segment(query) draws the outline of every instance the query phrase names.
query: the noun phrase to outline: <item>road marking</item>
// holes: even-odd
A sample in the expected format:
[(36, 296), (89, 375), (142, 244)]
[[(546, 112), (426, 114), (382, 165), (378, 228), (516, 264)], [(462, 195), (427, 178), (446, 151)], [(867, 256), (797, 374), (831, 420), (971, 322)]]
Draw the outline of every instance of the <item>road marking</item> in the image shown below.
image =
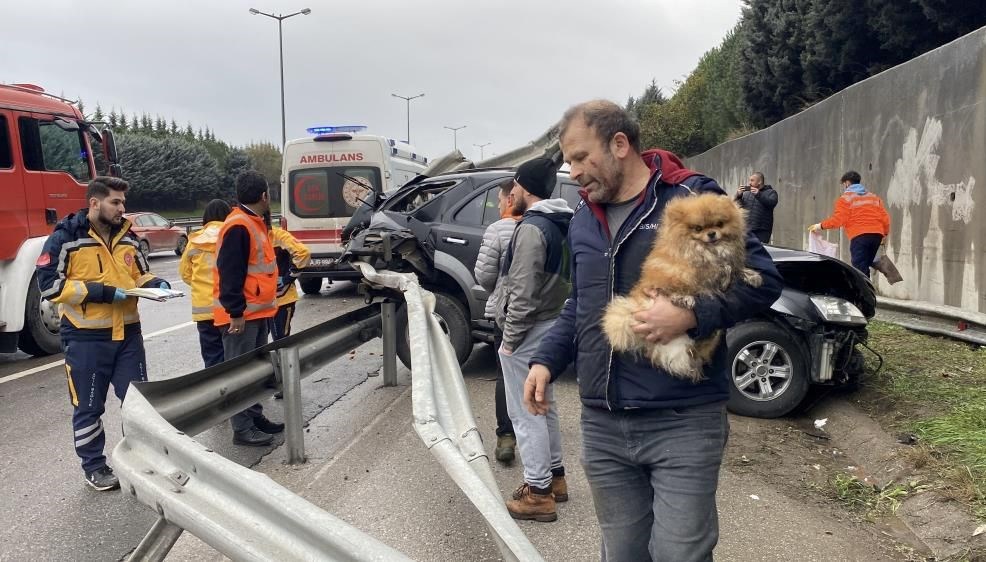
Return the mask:
[[(36, 373), (41, 372), (63, 365), (65, 361), (62, 359), (3, 377), (0, 377), (0, 384), (19, 379)], [(195, 321), (188, 322), (173, 326), (144, 335), (143, 339), (146, 340), (194, 325)]]

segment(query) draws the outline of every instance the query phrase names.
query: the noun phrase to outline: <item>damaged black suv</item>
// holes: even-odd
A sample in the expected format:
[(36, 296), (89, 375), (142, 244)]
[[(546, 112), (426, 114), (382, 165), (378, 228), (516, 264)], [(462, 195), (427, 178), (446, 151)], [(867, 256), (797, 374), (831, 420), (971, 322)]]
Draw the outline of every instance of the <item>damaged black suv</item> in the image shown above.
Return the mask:
[[(760, 417), (775, 417), (787, 414), (804, 399), (810, 384), (844, 384), (857, 382), (865, 367), (860, 346), (866, 347), (868, 319), (875, 314), (876, 298), (870, 281), (854, 268), (838, 260), (798, 250), (766, 246), (786, 284), (781, 296), (766, 313), (732, 327), (726, 334), (732, 382), (729, 410), (739, 414)], [(473, 272), (485, 228), (500, 218), (497, 206), (497, 187), (514, 172), (509, 168), (467, 170), (418, 178), (385, 197), (375, 194), (356, 212), (343, 234), (347, 247), (342, 259), (365, 261), (380, 269), (416, 273), (422, 286), (436, 295), (436, 315), (448, 335), (461, 365), (467, 360), (476, 342), (492, 342), (492, 322), (483, 316), (488, 295), (475, 281)], [(580, 200), (579, 185), (561, 172), (552, 197), (564, 198), (574, 210)], [(404, 364), (410, 366), (406, 309), (398, 306), (398, 355)]]

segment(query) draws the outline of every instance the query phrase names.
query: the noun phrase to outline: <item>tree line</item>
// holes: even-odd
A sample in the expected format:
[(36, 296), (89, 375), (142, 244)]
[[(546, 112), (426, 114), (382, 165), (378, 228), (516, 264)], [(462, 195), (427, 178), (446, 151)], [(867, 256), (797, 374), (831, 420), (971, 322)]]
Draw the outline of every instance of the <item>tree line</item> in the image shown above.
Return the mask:
[(86, 113), (84, 103), (80, 101), (79, 108), (89, 121), (106, 123), (115, 133), (124, 178), (132, 185), (128, 197), (128, 207), (134, 210), (185, 210), (191, 212), (212, 198), (235, 199), (235, 177), (246, 169), (256, 169), (266, 177), (271, 187), (272, 197), (278, 197), (281, 166), (281, 149), (269, 141), (253, 142), (244, 146), (235, 146), (218, 138), (208, 126), (195, 128), (190, 121), (181, 128), (174, 119), (167, 120), (159, 116), (152, 117), (146, 113), (128, 115), (115, 109), (106, 114), (99, 105), (90, 113)]
[(903, 62), (986, 25), (986, 11), (981, 0), (745, 0), (740, 20), (719, 45), (705, 53), (689, 76), (675, 82), (674, 94), (667, 98), (653, 80), (639, 97), (630, 97), (626, 108), (640, 121), (643, 146), (659, 146), (685, 156), (697, 154), (723, 142), (766, 127), (800, 111), (850, 85)]

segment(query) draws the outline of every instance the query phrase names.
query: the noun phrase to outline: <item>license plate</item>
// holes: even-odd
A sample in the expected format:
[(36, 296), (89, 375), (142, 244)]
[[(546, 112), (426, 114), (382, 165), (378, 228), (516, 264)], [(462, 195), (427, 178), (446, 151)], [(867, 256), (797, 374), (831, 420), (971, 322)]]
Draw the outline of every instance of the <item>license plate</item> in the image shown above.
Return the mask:
[(335, 259), (331, 258), (313, 258), (310, 263), (314, 266), (331, 266), (335, 264)]

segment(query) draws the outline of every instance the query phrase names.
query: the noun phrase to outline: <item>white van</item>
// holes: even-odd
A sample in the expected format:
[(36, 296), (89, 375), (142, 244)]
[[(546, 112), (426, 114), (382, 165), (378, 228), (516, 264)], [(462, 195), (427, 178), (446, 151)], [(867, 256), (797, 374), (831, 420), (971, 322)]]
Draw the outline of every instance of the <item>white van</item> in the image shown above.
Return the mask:
[(347, 264), (336, 265), (335, 260), (342, 254), (341, 233), (369, 189), (385, 192), (394, 190), (416, 177), (427, 165), (428, 159), (418, 154), (405, 142), (374, 135), (357, 134), (364, 126), (347, 127), (318, 127), (307, 130), (313, 137), (288, 141), (285, 146), (281, 181), (281, 226), (310, 248), (312, 255), (311, 265), (301, 273), (299, 280), (304, 294), (317, 294), (322, 286), (322, 279), (355, 279), (360, 275)]

